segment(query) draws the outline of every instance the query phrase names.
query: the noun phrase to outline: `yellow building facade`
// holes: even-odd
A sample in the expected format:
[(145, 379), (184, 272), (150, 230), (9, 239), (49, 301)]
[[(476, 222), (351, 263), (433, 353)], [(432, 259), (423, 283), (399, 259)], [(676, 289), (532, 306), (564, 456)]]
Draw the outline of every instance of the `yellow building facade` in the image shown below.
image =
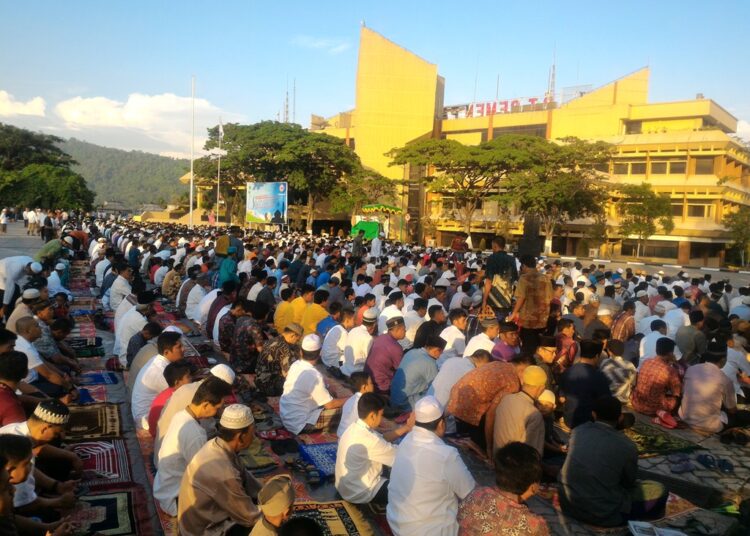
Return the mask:
[[(607, 169), (601, 169), (613, 183), (650, 183), (654, 189), (671, 197), (675, 227), (671, 234), (650, 237), (644, 256), (685, 264), (720, 265), (729, 238), (721, 222), (725, 214), (740, 205), (750, 205), (750, 160), (742, 145), (733, 138), (738, 120), (716, 103), (699, 95), (695, 100), (659, 103), (648, 103), (649, 68), (641, 69), (599, 88), (558, 103), (552, 95), (451, 106), (443, 105), (445, 81), (439, 76), (437, 66), (408, 51), (370, 29), (362, 27), (357, 71), (355, 109), (327, 119), (313, 115), (311, 129), (344, 138), (360, 157), (364, 165), (398, 181), (399, 203), (407, 215), (391, 235), (407, 240), (426, 239), (446, 246), (460, 227), (454, 216), (450, 192), (425, 192), (417, 170), (391, 165), (387, 152), (421, 137), (442, 137), (473, 145), (506, 134), (530, 134), (553, 140), (573, 136), (587, 140), (601, 140), (614, 144), (615, 154)], [(500, 232), (519, 236), (522, 232), (519, 217), (500, 218), (497, 203), (486, 199), (479, 208), (471, 233), (475, 244)], [(578, 221), (558, 229), (553, 250), (564, 255), (586, 255), (592, 243), (586, 236), (587, 221)], [(618, 236), (616, 206), (612, 203), (607, 207), (610, 241), (606, 254), (626, 257), (634, 254), (635, 237)]]

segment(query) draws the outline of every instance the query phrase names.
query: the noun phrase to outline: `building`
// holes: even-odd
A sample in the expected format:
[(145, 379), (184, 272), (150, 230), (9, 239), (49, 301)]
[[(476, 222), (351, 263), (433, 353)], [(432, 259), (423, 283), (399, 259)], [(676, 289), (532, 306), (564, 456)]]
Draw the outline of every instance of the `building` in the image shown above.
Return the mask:
[[(649, 71), (646, 67), (594, 90), (582, 91), (557, 103), (553, 91), (536, 97), (446, 106), (443, 101), (445, 82), (434, 65), (368, 28), (362, 26), (356, 80), (355, 108), (327, 119), (313, 115), (310, 129), (343, 138), (359, 155), (364, 165), (400, 182), (399, 198), (406, 215), (401, 223), (400, 238), (413, 240), (425, 238), (446, 246), (460, 226), (453, 216), (450, 192), (426, 192), (420, 181), (420, 170), (391, 165), (386, 152), (421, 137), (442, 137), (473, 145), (506, 134), (530, 134), (553, 140), (571, 136), (612, 143), (616, 148), (614, 159), (604, 171), (612, 182), (650, 183), (656, 191), (668, 194), (672, 200), (675, 229), (668, 236), (656, 235), (650, 238), (642, 255), (684, 264), (720, 265), (729, 239), (721, 223), (724, 215), (739, 205), (750, 205), (750, 161), (747, 151), (733, 138), (738, 120), (717, 103), (700, 95), (691, 101), (648, 103)], [(501, 231), (518, 236), (523, 232), (518, 217), (500, 220), (497, 202), (485, 200), (472, 229), (474, 244)], [(557, 232), (553, 250), (564, 255), (585, 255), (591, 243), (585, 235), (588, 221), (572, 222)], [(627, 256), (635, 254), (635, 238), (617, 236), (617, 212), (614, 203), (608, 204), (608, 224), (612, 225), (610, 255)]]

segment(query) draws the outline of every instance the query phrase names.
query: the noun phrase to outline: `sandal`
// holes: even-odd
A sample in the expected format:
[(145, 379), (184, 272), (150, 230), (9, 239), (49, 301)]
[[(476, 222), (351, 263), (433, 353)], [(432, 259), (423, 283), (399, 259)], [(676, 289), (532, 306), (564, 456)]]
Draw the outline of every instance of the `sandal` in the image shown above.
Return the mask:
[(708, 469), (714, 469), (718, 466), (716, 460), (711, 454), (701, 454), (696, 457), (696, 461)]
[(695, 465), (689, 461), (683, 461), (685, 462), (678, 463), (670, 466), (670, 471), (674, 474), (682, 474), (692, 472), (696, 469)]
[(263, 439), (270, 440), (276, 440), (291, 439), (295, 436), (284, 429), (275, 429), (277, 430), (257, 431), (256, 434), (257, 436)]
[(667, 460), (671, 463), (677, 464), (686, 462), (690, 460), (689, 456), (687, 454), (683, 453), (673, 453), (675, 454), (670, 454), (667, 458)]
[(734, 466), (729, 460), (725, 459), (719, 459), (717, 462), (718, 469), (725, 474), (730, 474), (734, 472)]

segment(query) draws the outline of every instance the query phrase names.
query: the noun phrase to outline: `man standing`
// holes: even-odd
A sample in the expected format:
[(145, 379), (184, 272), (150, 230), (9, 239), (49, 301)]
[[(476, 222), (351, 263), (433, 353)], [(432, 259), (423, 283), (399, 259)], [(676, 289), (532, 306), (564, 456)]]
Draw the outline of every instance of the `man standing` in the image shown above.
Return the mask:
[(2, 307), (0, 307), (0, 317), (8, 318), (12, 312), (19, 294), (21, 288), (27, 279), (33, 275), (40, 274), (43, 269), (42, 265), (38, 262), (34, 262), (32, 258), (27, 256), (13, 256), (0, 259), (0, 296), (2, 296)]
[(505, 252), (506, 242), (505, 238), (501, 236), (497, 236), (492, 241), (491, 247), (493, 252), (487, 261), (485, 269), (485, 277), (482, 301), (482, 310), (486, 307), (491, 290), (496, 276), (504, 282), (506, 303), (500, 308), (509, 309), (511, 305), (510, 302), (512, 286), (518, 279), (518, 273), (515, 258)]
[(539, 342), (539, 338), (547, 327), (552, 296), (552, 288), (549, 280), (537, 270), (535, 257), (526, 254), (520, 259), (522, 267), (522, 273), (517, 285), (515, 295), (516, 300), (513, 311), (507, 320), (511, 322), (516, 322), (520, 327), (520, 337), (524, 351), (534, 353)]
[(456, 449), (442, 440), (446, 427), (442, 408), (434, 397), (428, 396), (417, 402), (415, 409), (415, 428), (406, 435), (398, 448), (392, 468), (387, 510), (387, 520), (394, 533), (400, 536), (445, 536), (458, 534), (457, 512), (459, 500), (463, 499), (475, 488), (475, 482)]

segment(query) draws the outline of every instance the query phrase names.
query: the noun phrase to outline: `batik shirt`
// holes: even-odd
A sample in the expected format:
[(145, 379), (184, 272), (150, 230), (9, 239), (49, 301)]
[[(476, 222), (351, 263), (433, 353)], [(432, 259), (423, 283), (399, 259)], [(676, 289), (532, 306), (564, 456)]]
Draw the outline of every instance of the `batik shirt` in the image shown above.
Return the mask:
[(299, 345), (290, 345), (281, 335), (266, 343), (257, 362), (255, 384), (260, 391), (271, 396), (278, 396), (281, 394), (280, 390), (283, 385), (283, 381), (287, 374), (291, 365), (300, 358), (301, 351)]
[(459, 524), (459, 536), (491, 535), (514, 536), (549, 536), (549, 529), (544, 519), (540, 516), (531, 513), (528, 507), (513, 500), (496, 488), (477, 486), (460, 504), (457, 520)]
[(248, 316), (238, 318), (235, 324), (234, 337), (230, 353), (230, 361), (237, 372), (244, 373), (254, 373), (255, 363), (259, 354), (258, 348), (262, 347), (265, 337), (260, 325), (255, 320)]

